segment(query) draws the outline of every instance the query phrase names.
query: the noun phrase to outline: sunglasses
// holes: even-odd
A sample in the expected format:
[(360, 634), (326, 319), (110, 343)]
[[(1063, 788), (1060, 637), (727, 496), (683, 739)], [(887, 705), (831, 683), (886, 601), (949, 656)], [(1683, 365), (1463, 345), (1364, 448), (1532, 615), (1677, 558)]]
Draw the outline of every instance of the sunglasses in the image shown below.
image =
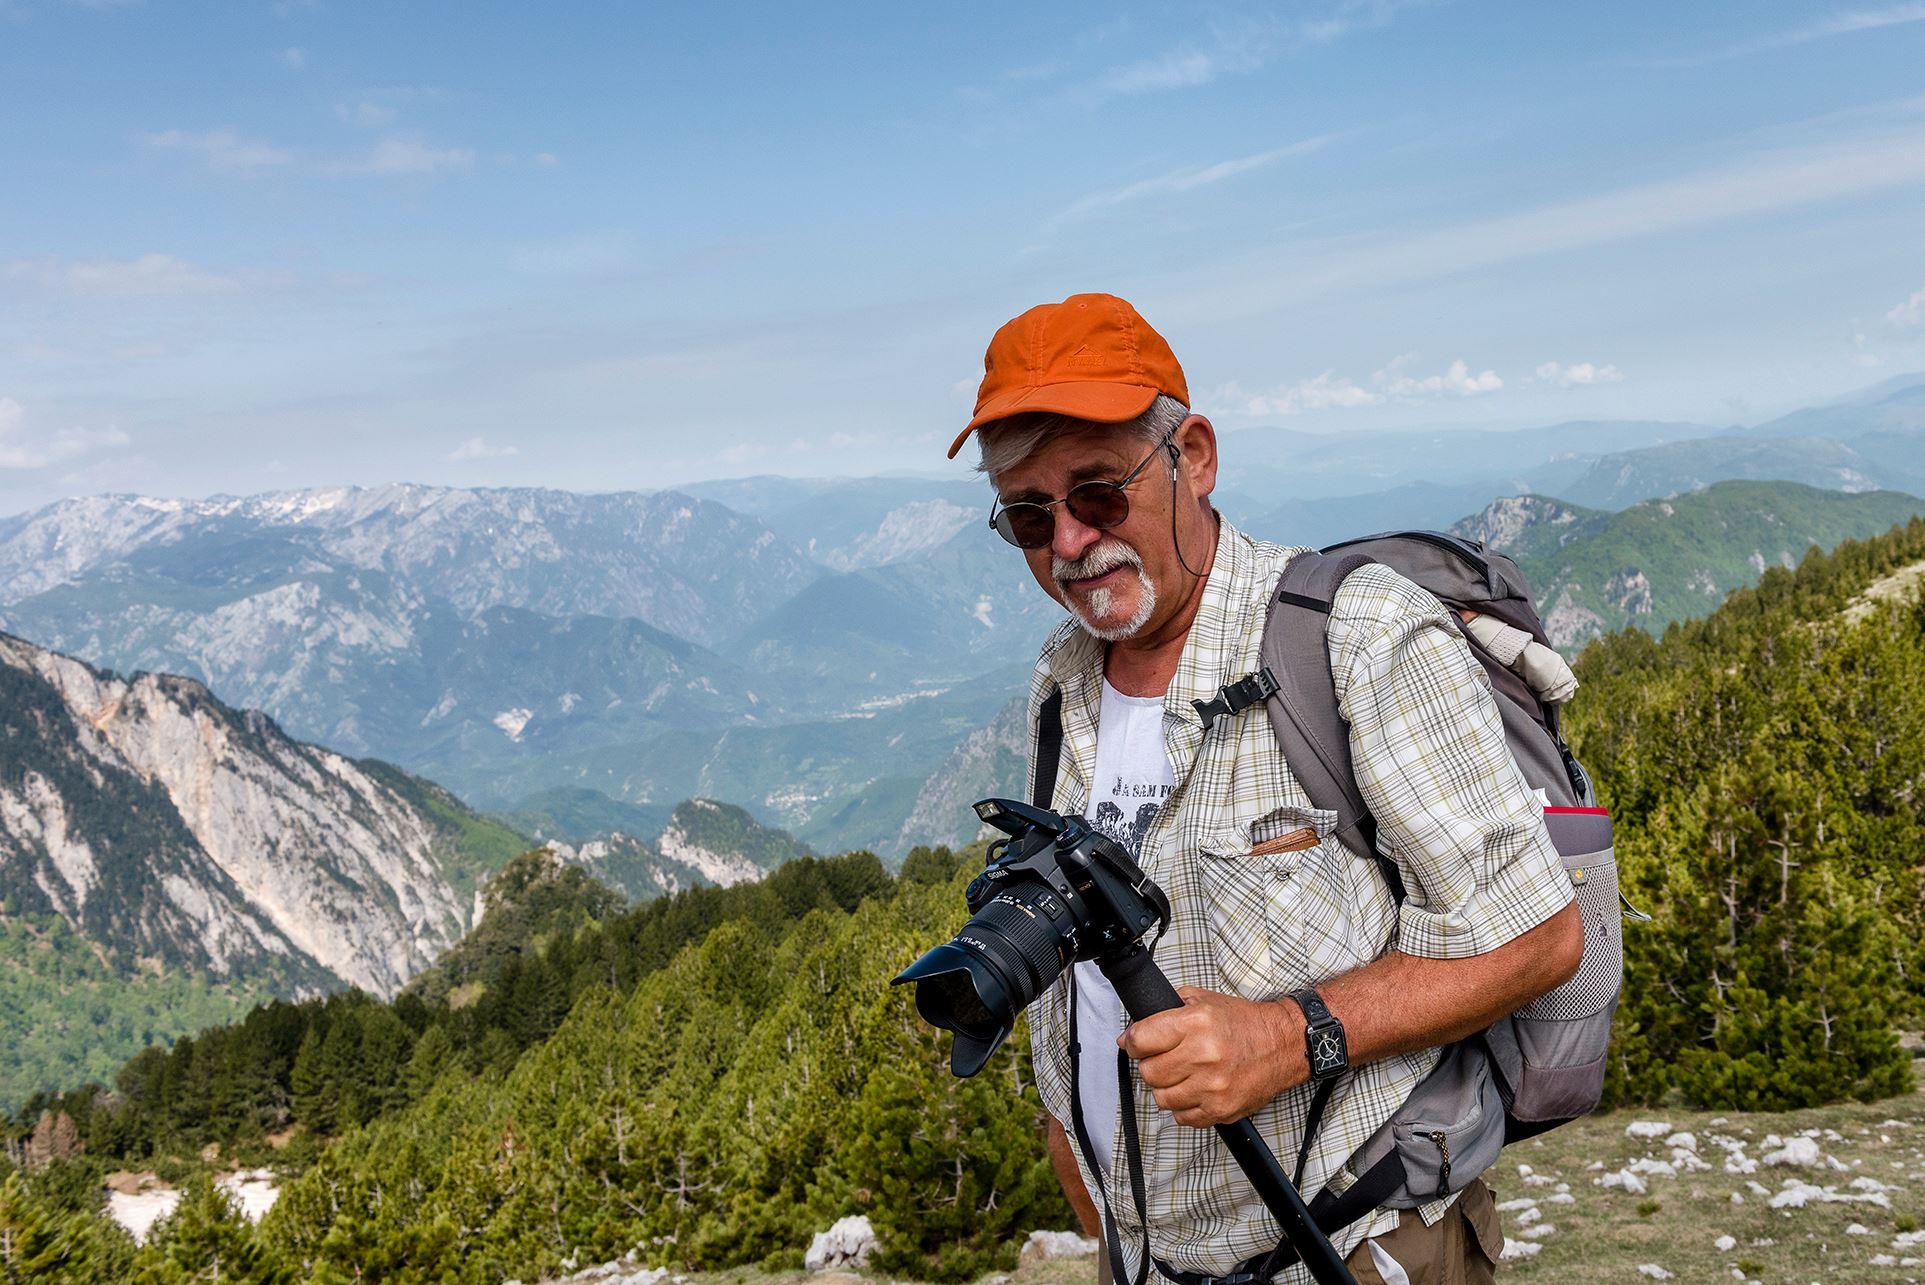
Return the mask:
[(1078, 522), (1095, 530), (1109, 530), (1121, 524), (1131, 511), (1127, 490), (1159, 452), (1172, 447), (1173, 432), (1161, 441), (1120, 481), (1090, 480), (1074, 486), (1062, 498), (1042, 503), (1023, 501), (1002, 505), (990, 514), (989, 524), (1010, 544), (1023, 549), (1038, 549), (1052, 544), (1055, 523), (1054, 506), (1063, 505)]

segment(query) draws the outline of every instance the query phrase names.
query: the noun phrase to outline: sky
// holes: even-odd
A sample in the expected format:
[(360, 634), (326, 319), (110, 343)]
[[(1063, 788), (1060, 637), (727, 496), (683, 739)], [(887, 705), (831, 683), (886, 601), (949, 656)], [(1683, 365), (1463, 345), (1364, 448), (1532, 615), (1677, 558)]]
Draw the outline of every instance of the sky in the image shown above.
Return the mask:
[(720, 476), (967, 472), (942, 452), (969, 412), (989, 334), (1025, 307), (1089, 289), (1122, 293), (1171, 341), (1201, 411), (1223, 427), (1342, 432), (1415, 425), (1519, 426), (1617, 417), (1749, 424), (1925, 365), (1925, 3), (1572, 5), (1334, 0), (1265, 5), (568, 4), (0, 0), (0, 514), (103, 490), (187, 496), (383, 481), (641, 490)]

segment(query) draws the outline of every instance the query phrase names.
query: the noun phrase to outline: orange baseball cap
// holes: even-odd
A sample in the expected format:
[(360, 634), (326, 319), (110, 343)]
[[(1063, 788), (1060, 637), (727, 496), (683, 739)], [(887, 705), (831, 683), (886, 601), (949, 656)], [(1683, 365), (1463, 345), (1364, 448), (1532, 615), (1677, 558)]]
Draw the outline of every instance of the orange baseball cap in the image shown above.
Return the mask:
[(1166, 341), (1125, 300), (1104, 293), (1075, 294), (1057, 304), (1038, 305), (1003, 325), (989, 342), (973, 417), (949, 448), (948, 457), (953, 459), (974, 430), (986, 423), (1018, 413), (1046, 412), (1102, 423), (1127, 421), (1145, 412), (1160, 392), (1189, 405), (1185, 375)]

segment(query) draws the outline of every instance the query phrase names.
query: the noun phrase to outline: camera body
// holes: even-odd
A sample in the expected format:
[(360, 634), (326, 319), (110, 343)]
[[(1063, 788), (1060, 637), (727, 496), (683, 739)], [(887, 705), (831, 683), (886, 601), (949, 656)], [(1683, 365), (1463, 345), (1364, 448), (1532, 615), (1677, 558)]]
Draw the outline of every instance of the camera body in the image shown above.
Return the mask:
[(1168, 925), (1169, 900), (1122, 847), (1092, 828), (1086, 820), (1007, 799), (991, 798), (974, 804), (978, 817), (1009, 836), (991, 845), (985, 867), (965, 891), (972, 917), (952, 941), (932, 948), (894, 979), (895, 984), (915, 982), (917, 1011), (932, 1025), (955, 1032), (950, 1068), (958, 1078), (976, 1074), (1008, 1035), (1019, 1013), (1076, 961), (1114, 964), (1142, 950), (1143, 937)]

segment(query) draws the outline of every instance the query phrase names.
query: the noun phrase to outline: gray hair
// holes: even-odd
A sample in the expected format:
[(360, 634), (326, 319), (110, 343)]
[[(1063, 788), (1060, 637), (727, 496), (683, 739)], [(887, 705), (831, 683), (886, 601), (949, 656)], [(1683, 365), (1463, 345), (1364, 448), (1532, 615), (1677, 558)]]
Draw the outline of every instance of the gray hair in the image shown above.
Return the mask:
[(1098, 424), (1069, 416), (1046, 412), (1018, 414), (982, 425), (977, 432), (980, 455), (977, 471), (988, 476), (993, 483), (998, 476), (1027, 459), (1045, 440), (1060, 433), (1120, 428), (1151, 443), (1161, 442), (1189, 417), (1189, 407), (1173, 397), (1160, 393), (1140, 416), (1120, 424)]

